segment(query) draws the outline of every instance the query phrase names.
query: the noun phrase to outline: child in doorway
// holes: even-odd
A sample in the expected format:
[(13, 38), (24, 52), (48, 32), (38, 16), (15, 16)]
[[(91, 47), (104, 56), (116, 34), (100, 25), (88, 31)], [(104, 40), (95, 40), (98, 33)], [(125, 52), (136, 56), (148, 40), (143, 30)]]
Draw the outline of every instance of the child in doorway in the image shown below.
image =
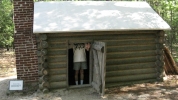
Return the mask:
[(86, 43), (84, 44), (80, 43), (78, 44), (74, 44), (74, 49), (73, 47), (74, 54), (73, 58), (74, 57), (73, 61), (74, 63), (73, 69), (75, 70), (75, 82), (77, 86), (78, 84), (78, 75), (80, 71), (80, 84), (83, 85), (84, 75), (84, 70), (87, 69), (86, 56), (85, 48), (88, 52), (90, 48), (90, 43)]

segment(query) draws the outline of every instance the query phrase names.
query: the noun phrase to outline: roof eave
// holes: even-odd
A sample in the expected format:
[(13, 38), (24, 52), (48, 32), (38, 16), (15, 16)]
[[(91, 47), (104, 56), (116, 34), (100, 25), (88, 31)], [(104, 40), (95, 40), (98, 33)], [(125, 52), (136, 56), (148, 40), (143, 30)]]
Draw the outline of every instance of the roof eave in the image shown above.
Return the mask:
[(65, 33), (78, 32), (90, 32), (103, 31), (141, 31), (148, 30), (146, 31), (157, 30), (163, 30), (168, 31), (172, 29), (170, 28), (166, 28), (164, 29), (117, 29), (103, 30), (73, 30), (69, 31), (71, 30), (67, 31), (38, 31), (32, 32), (35, 34), (47, 33), (51, 34), (49, 33)]

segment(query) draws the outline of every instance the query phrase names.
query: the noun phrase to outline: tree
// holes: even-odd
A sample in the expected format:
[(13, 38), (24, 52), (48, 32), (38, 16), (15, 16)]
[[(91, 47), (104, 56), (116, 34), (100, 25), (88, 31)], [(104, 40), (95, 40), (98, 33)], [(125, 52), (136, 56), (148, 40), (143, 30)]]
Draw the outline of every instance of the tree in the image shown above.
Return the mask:
[(147, 0), (157, 13), (160, 14), (165, 21), (167, 21), (167, 22), (171, 27), (171, 31), (166, 31), (168, 35), (167, 36), (167, 44), (171, 50), (171, 53), (173, 48), (177, 42), (178, 38), (178, 0)]
[(14, 26), (13, 23), (13, 8), (12, 1), (10, 0), (1, 0), (0, 3), (0, 45), (4, 47), (5, 46), (11, 46), (13, 41)]

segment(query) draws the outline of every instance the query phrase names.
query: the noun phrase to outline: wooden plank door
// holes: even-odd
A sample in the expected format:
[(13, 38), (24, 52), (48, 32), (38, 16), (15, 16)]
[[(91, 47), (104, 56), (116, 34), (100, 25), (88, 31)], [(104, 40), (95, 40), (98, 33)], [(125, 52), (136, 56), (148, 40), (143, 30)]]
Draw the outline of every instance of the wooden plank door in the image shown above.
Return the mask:
[(92, 79), (92, 85), (97, 91), (97, 92), (103, 96), (104, 95), (105, 85), (105, 74), (106, 58), (106, 47), (104, 42), (94, 41), (94, 42), (92, 46), (92, 53), (93, 53), (92, 57), (93, 63), (92, 68), (93, 66), (92, 70), (93, 68)]

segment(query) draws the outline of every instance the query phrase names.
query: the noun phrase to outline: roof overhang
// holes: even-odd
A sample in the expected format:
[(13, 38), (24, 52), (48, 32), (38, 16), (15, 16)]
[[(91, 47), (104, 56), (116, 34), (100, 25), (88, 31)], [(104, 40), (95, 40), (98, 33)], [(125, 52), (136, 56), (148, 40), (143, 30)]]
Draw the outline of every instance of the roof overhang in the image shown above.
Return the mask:
[(74, 1), (52, 1), (50, 2), (35, 2), (34, 7), (34, 14), (33, 33), (53, 33), (74, 32), (78, 32), (99, 31), (118, 31), (139, 30), (169, 30), (171, 29), (169, 25), (153, 10), (147, 2), (139, 2), (117, 1)]

